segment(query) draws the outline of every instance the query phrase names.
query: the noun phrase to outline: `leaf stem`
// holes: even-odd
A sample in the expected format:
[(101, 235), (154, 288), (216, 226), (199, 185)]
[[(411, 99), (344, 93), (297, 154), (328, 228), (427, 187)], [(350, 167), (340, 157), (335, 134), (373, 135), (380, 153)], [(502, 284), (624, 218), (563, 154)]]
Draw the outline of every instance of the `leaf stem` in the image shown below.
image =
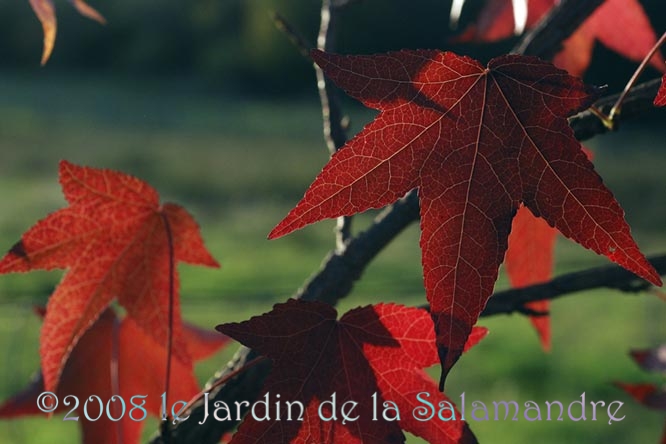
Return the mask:
[[(628, 93), (644, 70), (649, 62), (662, 44), (666, 41), (666, 31), (655, 44), (636, 70), (626, 85), (620, 96), (611, 109), (608, 115), (609, 123), (612, 126), (608, 129), (614, 129), (615, 125), (615, 117), (620, 115), (622, 105)], [(605, 121), (602, 118), (602, 122), (607, 125)]]

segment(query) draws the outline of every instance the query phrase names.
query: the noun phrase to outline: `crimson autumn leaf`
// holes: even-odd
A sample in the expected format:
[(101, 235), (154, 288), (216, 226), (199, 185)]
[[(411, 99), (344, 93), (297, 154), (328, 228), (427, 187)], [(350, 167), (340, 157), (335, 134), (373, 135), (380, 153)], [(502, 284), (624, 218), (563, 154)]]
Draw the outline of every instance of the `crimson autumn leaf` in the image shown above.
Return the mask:
[[(638, 0), (606, 0), (563, 44), (563, 50), (558, 53), (553, 61), (555, 65), (577, 76), (581, 76), (589, 65), (594, 44), (597, 40), (605, 46), (631, 60), (639, 62), (645, 57), (657, 40), (655, 33), (646, 14)], [(458, 40), (464, 41), (493, 41), (513, 36), (514, 19), (512, 15), (511, 0), (487, 0), (486, 4), (479, 14), (476, 25), (471, 26)], [(556, 4), (558, 0), (528, 0), (527, 27), (532, 27)], [(664, 71), (665, 67), (661, 55), (657, 54), (651, 60), (651, 65), (659, 70)], [(618, 23), (622, 23), (622, 32), (618, 32)]]
[(312, 56), (332, 80), (365, 105), (381, 110), (379, 116), (330, 159), (296, 207), (269, 233), (269, 238), (279, 237), (315, 221), (352, 214), (390, 204), (418, 186), (421, 216), (421, 244), (426, 293), (434, 320), (443, 372), (440, 384), (461, 353), (467, 337), (492, 292), (507, 245), (512, 218), (521, 203), (570, 238), (657, 285), (662, 285), (658, 274), (639, 251), (623, 218), (624, 213), (587, 158), (565, 118), (589, 106), (595, 100), (595, 90), (547, 63), (532, 57), (509, 55), (491, 60), (487, 68), (470, 58), (433, 50), (404, 51), (370, 56), (344, 56), (313, 51)]
[[(165, 387), (164, 380), (167, 355), (166, 349), (144, 333), (131, 318), (126, 317), (120, 322), (111, 308), (107, 309), (76, 345), (63, 371), (61, 382), (56, 392), (59, 402), (57, 413), (65, 413), (74, 408), (73, 400), (69, 407), (63, 404), (66, 396), (73, 395), (80, 401), (79, 408), (69, 416), (78, 416), (84, 444), (115, 444), (121, 442), (128, 444), (139, 442), (143, 421), (132, 421), (128, 415), (132, 406), (129, 400), (136, 395), (146, 395), (145, 410), (156, 417), (161, 417), (161, 397)], [(45, 389), (41, 375), (23, 390), (0, 406), (0, 418), (11, 418), (29, 415), (46, 415), (37, 408), (37, 398)], [(213, 331), (206, 331), (184, 323), (184, 333), (188, 348), (195, 360), (203, 359), (214, 353), (229, 340)], [(178, 400), (189, 401), (199, 390), (191, 367), (176, 361), (172, 363), (167, 409)], [(90, 421), (84, 416), (83, 405), (92, 394), (98, 396), (104, 404), (114, 395), (121, 396), (127, 408), (121, 420), (115, 423), (108, 418), (106, 412), (96, 421)], [(94, 401), (88, 404), (88, 417), (95, 418), (100, 413), (98, 404)], [(115, 418), (120, 417), (122, 411), (120, 401), (116, 401), (108, 411)], [(134, 419), (142, 418), (142, 410), (136, 410), (131, 414)], [(117, 363), (117, 382), (112, 375), (112, 364)], [(136, 398), (136, 404), (141, 404), (141, 400)], [(114, 385), (118, 387), (117, 393), (113, 389)]]
[[(282, 420), (257, 421), (252, 415), (247, 415), (231, 442), (235, 444), (263, 442), (272, 443), (392, 443), (405, 441), (401, 428), (429, 441), (439, 443), (475, 443), (476, 439), (456, 411), (456, 421), (427, 420), (419, 422), (413, 415), (414, 409), (425, 406), (416, 399), (417, 394), (425, 392), (421, 397), (434, 405), (448, 399), (436, 390), (436, 385), (422, 369), (436, 364), (438, 360), (431, 320), (425, 310), (393, 304), (382, 304), (353, 309), (337, 320), (337, 311), (327, 303), (292, 300), (275, 305), (272, 311), (244, 322), (218, 325), (217, 329), (271, 359), (274, 365), (258, 400), (269, 398), (269, 414), (274, 420), (278, 413), (274, 402), (282, 401)], [(286, 401), (300, 401), (304, 406), (303, 420), (286, 420)], [(401, 418), (395, 422), (382, 420), (383, 402), (394, 402)], [(486, 333), (486, 329), (476, 328), (468, 345), (478, 342)], [(344, 421), (341, 412), (342, 404), (351, 401), (358, 403), (351, 411), (349, 403), (345, 409), (346, 415), (357, 419)], [(373, 397), (376, 392), (377, 419), (373, 420)], [(328, 402), (335, 393), (335, 412)], [(258, 418), (263, 418), (266, 412), (262, 410), (255, 412)], [(292, 417), (297, 419), (300, 409), (294, 408)], [(324, 421), (334, 413), (338, 419)], [(396, 411), (390, 411), (386, 416), (393, 418)]]
[[(73, 346), (115, 297), (144, 331), (161, 344), (166, 344), (169, 328), (173, 328), (173, 353), (186, 366), (190, 359), (183, 339), (178, 294), (178, 276), (174, 265), (178, 261), (215, 267), (219, 266), (205, 248), (195, 221), (182, 207), (168, 203), (160, 205), (157, 192), (144, 182), (125, 174), (108, 170), (82, 167), (63, 161), (60, 165), (60, 182), (69, 206), (51, 214), (28, 230), (21, 239), (0, 261), (0, 273), (19, 272), (42, 269), (68, 268), (67, 272), (49, 300), (40, 341), (41, 363), (46, 390), (55, 391), (63, 368)], [(173, 297), (173, 325), (168, 325), (170, 297)]]
[[(45, 65), (51, 55), (55, 43), (57, 28), (57, 22), (53, 0), (29, 0), (30, 5), (38, 18), (42, 26), (44, 37), (43, 50), (41, 64)], [(96, 21), (101, 24), (107, 23), (102, 15), (83, 0), (69, 0), (77, 11), (82, 15)]]
[[(513, 220), (511, 231), (508, 240), (508, 247), (505, 257), (505, 265), (512, 287), (519, 288), (540, 283), (547, 282), (552, 277), (554, 247), (557, 231), (544, 220), (533, 215), (527, 207), (521, 205)], [(542, 316), (530, 316), (531, 321), (539, 336), (542, 347), (545, 351), (549, 351), (551, 347), (550, 316), (546, 314)], [(537, 312), (545, 313), (549, 312), (550, 304), (548, 300), (529, 302), (526, 307)]]

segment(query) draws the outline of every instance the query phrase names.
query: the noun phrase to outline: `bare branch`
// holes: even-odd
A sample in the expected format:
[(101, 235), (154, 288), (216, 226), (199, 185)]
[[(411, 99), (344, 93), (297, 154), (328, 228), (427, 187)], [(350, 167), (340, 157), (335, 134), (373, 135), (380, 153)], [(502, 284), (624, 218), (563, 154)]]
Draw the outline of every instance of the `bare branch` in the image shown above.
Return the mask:
[(271, 15), (276, 28), (285, 33), (286, 36), (297, 49), (302, 56), (308, 59), (310, 58), (310, 50), (314, 47), (311, 43), (287, 21), (287, 19), (277, 12), (276, 12)]
[[(324, 137), (331, 156), (346, 143), (347, 138), (343, 123), (343, 117), (339, 102), (338, 93), (333, 84), (326, 77), (322, 69), (314, 64), (322, 111)], [(331, 52), (335, 51), (335, 38), (336, 24), (339, 19), (339, 8), (348, 4), (348, 2), (335, 2), (335, 0), (322, 0), (320, 27), (317, 42), (317, 48), (324, 51)], [(346, 243), (351, 236), (351, 217), (342, 216), (337, 219), (336, 228), (336, 247), (339, 252), (343, 251)]]
[[(486, 307), (480, 316), (490, 316), (500, 314), (507, 314), (515, 312), (522, 312), (526, 303), (546, 299), (550, 300), (581, 291), (600, 288), (608, 288), (633, 293), (646, 290), (651, 284), (639, 278), (632, 273), (616, 265), (612, 264), (588, 269), (583, 271), (570, 273), (557, 277), (546, 283), (531, 286), (517, 289), (513, 289), (497, 292), (490, 298)], [(666, 275), (666, 254), (648, 258), (659, 274)]]
[[(616, 130), (622, 122), (633, 119), (638, 116), (644, 116), (646, 112), (652, 111), (656, 111), (653, 102), (661, 83), (661, 79), (654, 79), (654, 80), (642, 83), (631, 89), (624, 100), (621, 119), (617, 120), (615, 127)], [(570, 124), (574, 130), (576, 138), (581, 141), (589, 139), (597, 135), (610, 131), (597, 116), (592, 111), (588, 110), (575, 116), (570, 120)], [(594, 107), (608, 115), (613, 105), (619, 97), (619, 93), (601, 99), (595, 103)]]

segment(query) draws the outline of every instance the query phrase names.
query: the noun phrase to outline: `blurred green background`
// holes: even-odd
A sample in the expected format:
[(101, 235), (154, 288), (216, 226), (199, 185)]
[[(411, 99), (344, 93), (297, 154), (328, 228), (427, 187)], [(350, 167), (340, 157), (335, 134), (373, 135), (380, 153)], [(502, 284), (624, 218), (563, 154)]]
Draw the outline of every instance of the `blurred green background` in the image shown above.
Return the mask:
[[(220, 271), (181, 266), (183, 316), (204, 327), (243, 319), (264, 312), (293, 293), (333, 246), (332, 222), (322, 222), (279, 240), (267, 242), (266, 234), (288, 211), (328, 159), (321, 135), (320, 113), (311, 67), (273, 26), (268, 13), (279, 10), (310, 40), (315, 40), (320, 3), (316, 0), (193, 0), (189, 2), (131, 1), (90, 2), (110, 21), (104, 28), (77, 15), (66, 1), (56, 2), (60, 27), (53, 57), (45, 68), (38, 67), (41, 50), (41, 29), (26, 0), (0, 3), (0, 248), (9, 248), (34, 221), (64, 205), (57, 179), (57, 160), (126, 171), (150, 182), (165, 199), (183, 204), (196, 216), (211, 252), (223, 264)], [(633, 296), (601, 290), (557, 300), (553, 305), (553, 353), (543, 354), (527, 320), (517, 315), (482, 320), (492, 333), (455, 367), (447, 386), (454, 401), (463, 390), (469, 400), (499, 400), (572, 402), (585, 392), (588, 400), (625, 400), (623, 422), (473, 422), (471, 426), (482, 443), (658, 443), (664, 416), (637, 406), (610, 383), (615, 380), (664, 382), (637, 369), (627, 356), (628, 349), (653, 346), (666, 341), (666, 306), (650, 293)], [(664, 113), (655, 113), (622, 126), (621, 131), (589, 141), (597, 168), (626, 211), (638, 243), (646, 254), (666, 251), (666, 170)], [(393, 1), (366, 0), (346, 10), (339, 35), (340, 52), (372, 52), (409, 47), (450, 48), (484, 59), (511, 48), (511, 42), (482, 47), (449, 45), (448, 12), (451, 2), (435, 0)], [(59, 272), (0, 276), (0, 354), (6, 363), (0, 370), (0, 399), (5, 399), (24, 386), (38, 365), (39, 322), (31, 313), (31, 306), (44, 303), (63, 273)], [(383, 300), (419, 305), (425, 301), (421, 278), (418, 228), (414, 224), (381, 254), (339, 310)], [(77, 426), (55, 418), (0, 422), (0, 434), (4, 443), (70, 443), (78, 436)], [(636, 66), (599, 47), (586, 80), (620, 90)], [(607, 262), (562, 238), (557, 245), (557, 274)], [(355, 132), (372, 119), (373, 113), (350, 101), (343, 102)], [(233, 346), (196, 368), (202, 382), (233, 353)], [(658, 33), (666, 29), (663, 2), (644, 1)], [(372, 213), (356, 218), (356, 230), (368, 225)], [(464, 19), (469, 19), (480, 2), (471, 0)], [(506, 278), (502, 276), (496, 287), (506, 288)]]

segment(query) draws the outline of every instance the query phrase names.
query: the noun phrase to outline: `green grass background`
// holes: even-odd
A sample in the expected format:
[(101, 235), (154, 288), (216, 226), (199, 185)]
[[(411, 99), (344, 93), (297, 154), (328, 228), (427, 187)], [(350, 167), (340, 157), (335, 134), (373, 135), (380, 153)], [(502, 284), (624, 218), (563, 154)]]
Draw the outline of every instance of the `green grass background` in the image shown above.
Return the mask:
[[(288, 298), (319, 265), (333, 244), (332, 222), (322, 222), (282, 239), (268, 242), (265, 235), (293, 206), (328, 158), (321, 136), (320, 112), (314, 96), (300, 100), (262, 101), (239, 97), (223, 97), (203, 93), (188, 82), (134, 84), (87, 77), (64, 77), (40, 72), (28, 77), (0, 75), (0, 249), (8, 249), (33, 222), (64, 205), (57, 179), (58, 160), (126, 171), (150, 182), (165, 200), (181, 203), (196, 216), (210, 251), (223, 264), (220, 270), (180, 266), (184, 318), (211, 329), (218, 323), (243, 320), (269, 310), (274, 303)], [(658, 443), (664, 416), (636, 405), (610, 383), (615, 380), (662, 382), (659, 377), (641, 372), (627, 356), (628, 349), (654, 346), (666, 340), (665, 305), (651, 294), (625, 295), (615, 291), (597, 290), (560, 299), (553, 304), (553, 352), (544, 355), (527, 320), (517, 315), (481, 320), (491, 331), (488, 337), (457, 364), (446, 387), (455, 401), (463, 390), (469, 402), (503, 400), (570, 403), (585, 392), (588, 400), (623, 400), (624, 421), (609, 425), (602, 414), (597, 422), (471, 422), (481, 443)], [(625, 209), (637, 241), (646, 254), (666, 251), (666, 171), (664, 115), (659, 121), (624, 126), (619, 133), (596, 138), (587, 145), (596, 151), (596, 166)], [(5, 399), (23, 387), (38, 366), (39, 323), (31, 311), (33, 304), (43, 304), (63, 273), (34, 272), (26, 275), (0, 275), (0, 398)], [(410, 227), (373, 262), (352, 294), (341, 303), (340, 310), (384, 300), (416, 305), (424, 303), (417, 225)], [(0, 421), (2, 443), (68, 443), (77, 441), (78, 426), (58, 418)], [(562, 238), (557, 243), (557, 273), (582, 269), (607, 261)], [(200, 364), (196, 371), (202, 382), (229, 358), (236, 346)], [(352, 106), (352, 130), (356, 131), (372, 117), (372, 112)], [(357, 217), (354, 228), (360, 229), (371, 220), (371, 214)], [(155, 430), (155, 422), (147, 424), (146, 435)], [(496, 287), (507, 287), (504, 275)]]

